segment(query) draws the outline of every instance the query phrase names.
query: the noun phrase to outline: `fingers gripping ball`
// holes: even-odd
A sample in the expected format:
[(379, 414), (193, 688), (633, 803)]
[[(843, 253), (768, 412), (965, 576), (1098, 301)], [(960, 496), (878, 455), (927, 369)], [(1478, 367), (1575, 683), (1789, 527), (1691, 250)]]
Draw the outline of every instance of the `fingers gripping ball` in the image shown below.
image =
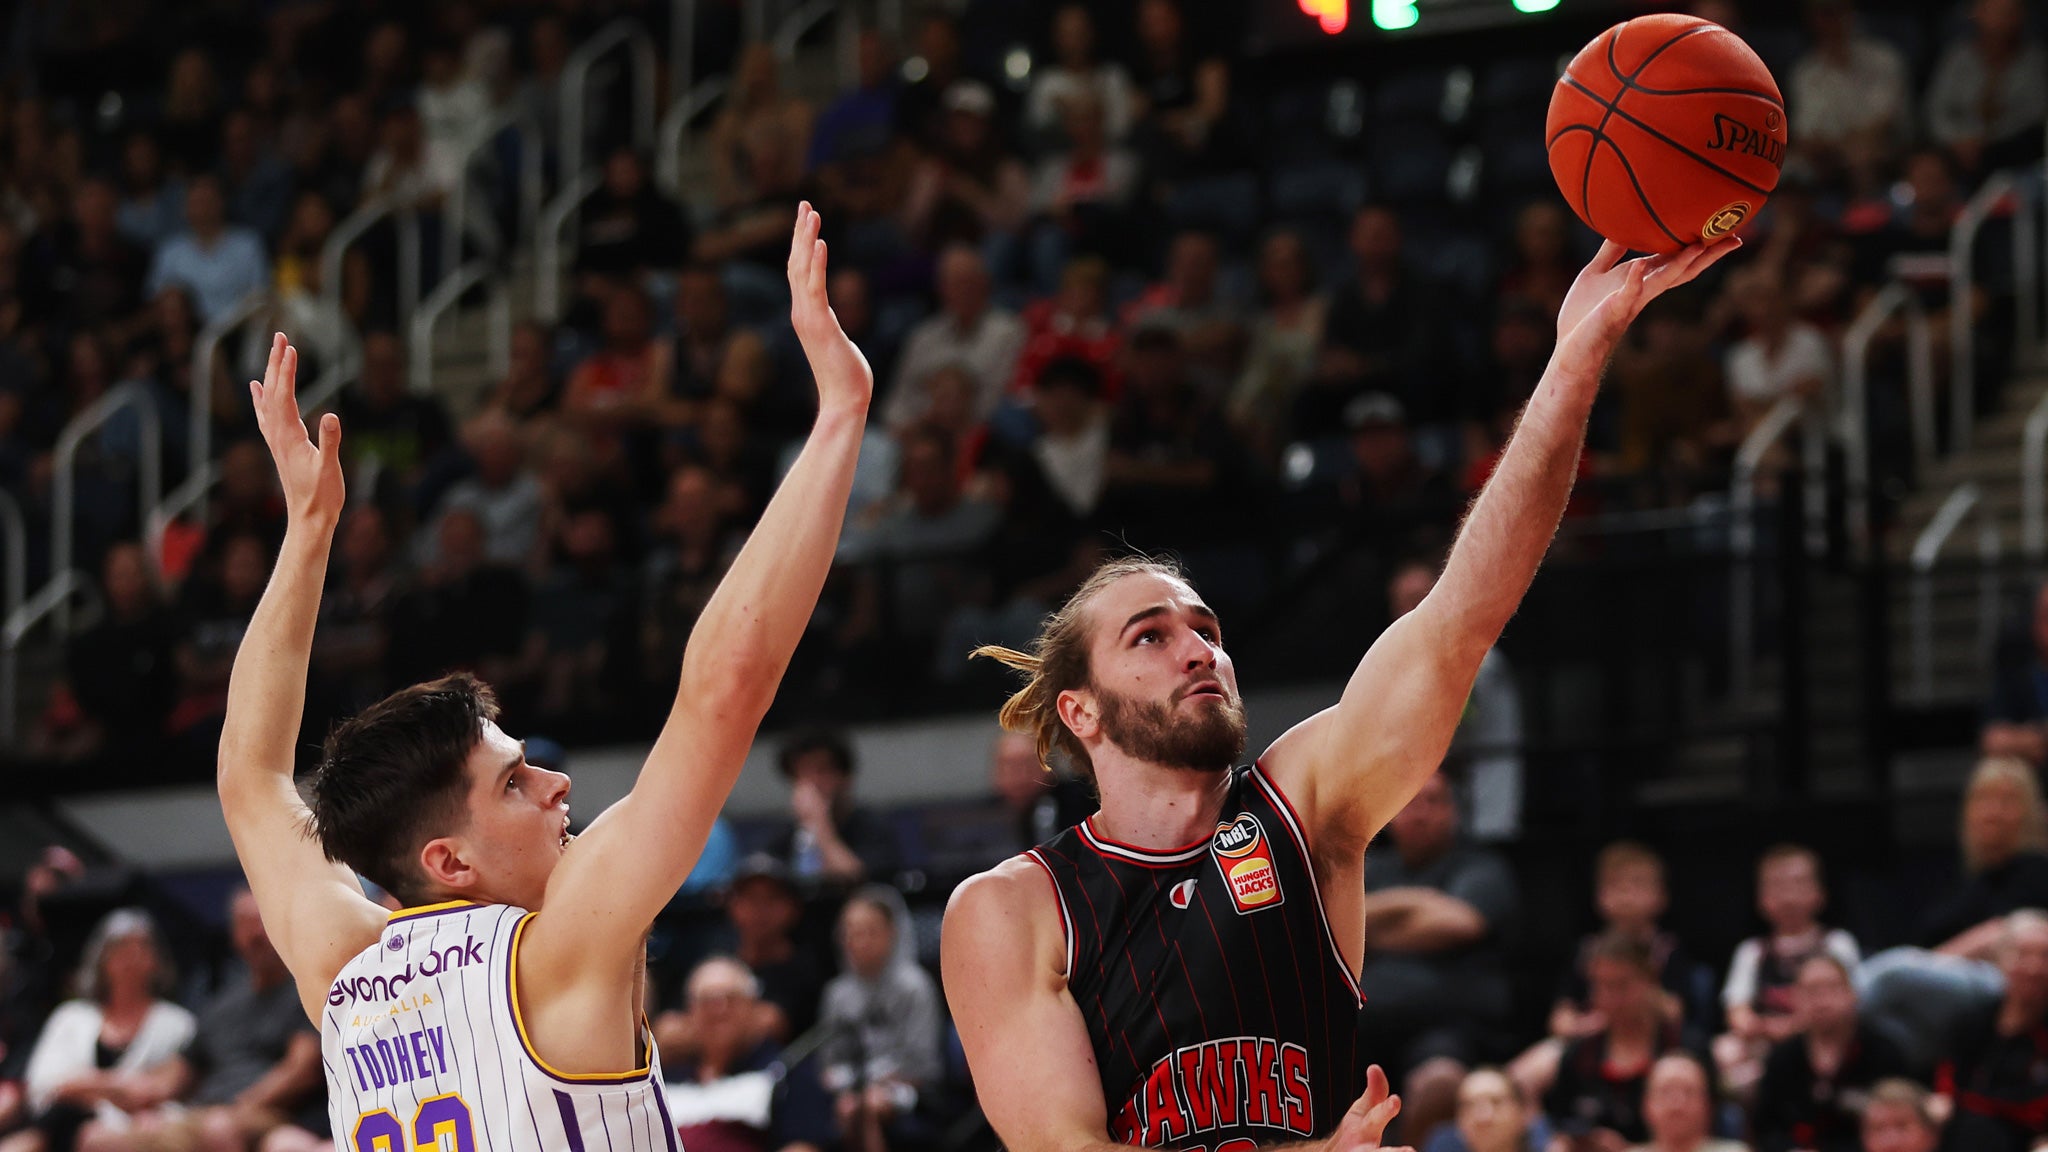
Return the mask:
[(1603, 33), (1574, 57), (1553, 93), (1545, 132), (1551, 169), (1566, 200), (1589, 227), (1634, 251), (1663, 253), (1726, 236), (1761, 209), (1778, 180), (1788, 140), (1782, 94), (1766, 66), (1739, 37), (1711, 22), (1684, 15), (1660, 14), (1634, 18)]

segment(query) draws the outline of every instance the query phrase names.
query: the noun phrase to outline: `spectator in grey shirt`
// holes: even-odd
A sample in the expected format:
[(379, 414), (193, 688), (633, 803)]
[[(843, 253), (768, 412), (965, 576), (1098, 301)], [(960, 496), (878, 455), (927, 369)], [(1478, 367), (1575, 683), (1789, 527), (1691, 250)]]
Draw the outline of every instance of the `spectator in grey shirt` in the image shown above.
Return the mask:
[(940, 1037), (942, 1020), (936, 984), (915, 959), (914, 937), (907, 908), (896, 889), (870, 884), (855, 891), (841, 913), (839, 930), (844, 972), (825, 986), (819, 1024), (833, 1031), (825, 1052), (824, 1084), (833, 1093), (842, 1140), (854, 1152), (879, 1152), (895, 1142), (886, 1136), (916, 1105), (920, 1094), (936, 1083), (941, 1075)]
[[(1522, 721), (1518, 686), (1506, 657), (1495, 647), (1485, 655), (1451, 746), (1451, 754), (1463, 760), (1469, 795), (1466, 830), (1475, 839), (1488, 842), (1511, 840), (1519, 835), (1523, 798)], [(1422, 603), (1440, 575), (1435, 565), (1417, 560), (1398, 566), (1389, 582), (1390, 619), (1398, 619)]]
[(1519, 893), (1505, 860), (1460, 838), (1458, 812), (1449, 782), (1441, 772), (1431, 776), (1385, 829), (1389, 843), (1367, 853), (1365, 868), (1366, 911), (1371, 930), (1360, 984), (1372, 990), (1360, 1018), (1359, 1036), (1368, 1038), (1375, 1056), (1406, 1081), (1402, 1087), (1404, 1132), (1425, 1132), (1453, 1115), (1459, 1083), (1509, 1009), (1509, 990), (1504, 969), (1503, 942), (1518, 916)]
[(984, 261), (974, 248), (953, 244), (940, 255), (935, 279), (940, 311), (916, 325), (905, 340), (894, 381), (880, 414), (890, 429), (902, 431), (922, 421), (931, 407), (927, 381), (937, 369), (955, 364), (967, 370), (975, 385), (974, 409), (977, 420), (986, 420), (996, 407), (1012, 376), (1025, 339), (1025, 326), (1015, 314), (990, 304), (991, 276)]
[(1926, 109), (1930, 135), (1972, 173), (1981, 173), (2039, 156), (2040, 142), (2036, 137), (2048, 113), (2048, 59), (2038, 41), (2024, 35), (2025, 12), (2019, 0), (1976, 0), (1971, 14), (1976, 35), (1952, 44), (1943, 54), (1927, 93)]

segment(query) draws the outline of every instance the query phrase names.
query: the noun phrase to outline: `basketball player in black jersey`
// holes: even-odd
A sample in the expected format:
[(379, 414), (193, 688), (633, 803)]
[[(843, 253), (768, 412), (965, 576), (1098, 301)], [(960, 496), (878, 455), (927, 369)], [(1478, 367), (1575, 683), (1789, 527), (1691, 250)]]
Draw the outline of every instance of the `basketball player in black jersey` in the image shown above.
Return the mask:
[(1237, 767), (1246, 731), (1238, 687), (1217, 617), (1173, 568), (1147, 561), (1117, 561), (1099, 571), (1048, 621), (1032, 653), (983, 649), (1031, 678), (1002, 710), (1005, 727), (1035, 733), (1041, 757), (1056, 748), (1096, 781), (1101, 807), (1088, 821), (964, 884), (951, 898), (943, 938), (944, 982), (985, 1113), (1010, 1152), (1097, 1152), (1117, 1144), (1227, 1152), (1284, 1144), (1339, 1152), (1374, 1147), (1400, 1106), (1377, 1067), (1360, 1068), (1353, 1050), (1366, 934), (1362, 861), (1367, 844), (1441, 763), (1480, 665), (1524, 595), (1565, 509), (1601, 370), (1630, 322), (1652, 298), (1695, 277), (1735, 246), (1730, 241), (1627, 262), (1611, 242), (1578, 277), (1560, 310), (1557, 347), (1494, 474), (1472, 506), (1440, 581), (1421, 606), (1389, 627), (1362, 660), (1338, 703), (1287, 732), (1252, 766)]

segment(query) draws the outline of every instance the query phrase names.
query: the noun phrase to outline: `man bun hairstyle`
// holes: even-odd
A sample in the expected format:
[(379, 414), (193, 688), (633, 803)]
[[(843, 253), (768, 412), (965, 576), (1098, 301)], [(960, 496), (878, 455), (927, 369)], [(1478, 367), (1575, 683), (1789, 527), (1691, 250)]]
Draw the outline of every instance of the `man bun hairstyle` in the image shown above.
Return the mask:
[(1119, 579), (1136, 574), (1153, 574), (1185, 582), (1183, 570), (1170, 559), (1139, 555), (1110, 560), (1100, 565), (1058, 610), (1050, 614), (1028, 653), (998, 645), (985, 645), (972, 650), (970, 658), (991, 658), (1028, 677), (1024, 686), (1011, 695), (999, 711), (999, 721), (1006, 730), (1034, 736), (1040, 764), (1050, 770), (1053, 751), (1063, 752), (1076, 772), (1092, 781), (1094, 768), (1083, 746), (1059, 717), (1057, 701), (1062, 692), (1089, 686), (1091, 677), (1086, 609), (1096, 595)]

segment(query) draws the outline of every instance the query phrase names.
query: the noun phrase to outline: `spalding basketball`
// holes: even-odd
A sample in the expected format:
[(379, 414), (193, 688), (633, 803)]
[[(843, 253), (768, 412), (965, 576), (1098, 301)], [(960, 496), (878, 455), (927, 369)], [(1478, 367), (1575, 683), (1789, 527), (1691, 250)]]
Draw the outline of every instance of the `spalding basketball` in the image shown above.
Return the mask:
[(1762, 60), (1736, 35), (1709, 21), (1677, 13), (1638, 17), (1608, 30), (1579, 52), (1557, 84), (1548, 111), (1546, 138), (1551, 169), (1566, 200), (1587, 226), (1634, 251), (1662, 253), (1729, 235), (1762, 207), (1778, 180), (1787, 144), (1786, 116), (1780, 90)]

